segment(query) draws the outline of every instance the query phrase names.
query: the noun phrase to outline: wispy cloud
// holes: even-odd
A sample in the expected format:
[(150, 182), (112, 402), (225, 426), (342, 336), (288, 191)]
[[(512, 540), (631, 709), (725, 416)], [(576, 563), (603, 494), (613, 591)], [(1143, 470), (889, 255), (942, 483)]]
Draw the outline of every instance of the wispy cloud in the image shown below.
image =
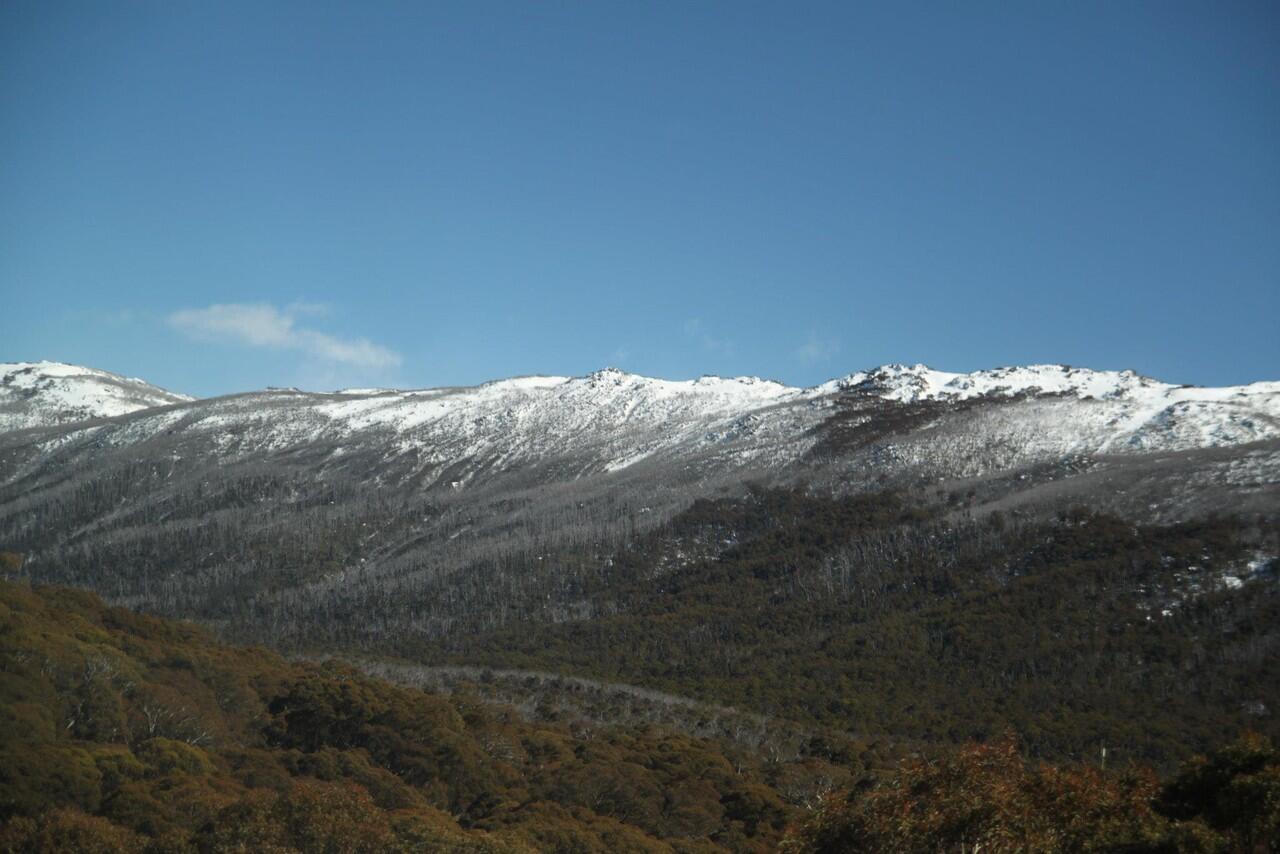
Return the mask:
[(298, 316), (318, 316), (329, 313), (327, 307), (319, 304), (295, 302), (281, 309), (268, 304), (217, 304), (202, 308), (180, 310), (171, 314), (167, 319), (170, 326), (195, 339), (221, 341), (251, 347), (299, 351), (332, 363), (367, 369), (385, 369), (401, 365), (401, 357), (393, 351), (362, 338), (344, 339), (297, 325)]
[(804, 361), (815, 364), (828, 361), (840, 351), (840, 342), (835, 339), (822, 338), (814, 332), (810, 332), (807, 338), (795, 351), (796, 357)]
[(715, 336), (707, 329), (699, 318), (691, 318), (684, 323), (685, 336), (701, 344), (704, 350), (725, 355), (732, 355), (735, 348), (732, 340)]

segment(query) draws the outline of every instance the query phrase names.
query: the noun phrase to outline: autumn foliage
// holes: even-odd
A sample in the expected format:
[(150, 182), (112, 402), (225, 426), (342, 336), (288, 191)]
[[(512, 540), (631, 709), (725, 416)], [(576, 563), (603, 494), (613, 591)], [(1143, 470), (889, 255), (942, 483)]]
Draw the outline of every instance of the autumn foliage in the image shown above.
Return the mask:
[(576, 733), (567, 725), (530, 725), (510, 710), (461, 697), (435, 695), (377, 680), (341, 663), (293, 663), (263, 649), (225, 646), (199, 628), (107, 607), (94, 595), (65, 588), (35, 588), (0, 582), (0, 852), (113, 852), (676, 851), (771, 850), (796, 812), (768, 782), (760, 763), (743, 756), (728, 757), (717, 744), (668, 732), (627, 728)]
[[(711, 852), (715, 851), (886, 852), (1005, 851), (1254, 852), (1280, 849), (1280, 752), (1255, 735), (1188, 764), (1164, 784), (1151, 771), (1052, 765), (1025, 760), (1011, 738), (910, 760), (884, 775), (809, 758), (789, 764), (653, 726), (579, 727), (568, 722), (532, 724), (512, 710), (463, 695), (437, 695), (373, 679), (342, 663), (290, 662), (267, 650), (223, 645), (199, 628), (107, 607), (91, 593), (0, 582), (0, 852), (533, 852)], [(804, 812), (793, 793), (812, 791), (818, 779), (843, 787)]]
[(1012, 736), (987, 744), (970, 744), (938, 759), (910, 759), (882, 784), (832, 794), (788, 835), (781, 848), (794, 854), (835, 854), (839, 852), (1065, 852), (1088, 851), (1133, 852), (1263, 852), (1280, 850), (1280, 753), (1261, 737), (1248, 736), (1210, 757), (1192, 761), (1170, 782), (1163, 786), (1152, 771), (1138, 767), (1111, 774), (1092, 767), (1063, 768), (1025, 760)]

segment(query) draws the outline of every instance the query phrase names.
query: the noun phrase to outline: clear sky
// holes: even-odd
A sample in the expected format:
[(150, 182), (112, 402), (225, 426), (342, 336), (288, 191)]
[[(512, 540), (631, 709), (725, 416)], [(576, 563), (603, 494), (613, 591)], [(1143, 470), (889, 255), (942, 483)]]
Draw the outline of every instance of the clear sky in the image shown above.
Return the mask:
[(642, 2), (58, 2), (5, 0), (0, 14), (0, 361), (51, 359), (89, 364), (200, 395), (271, 386), (460, 385), (521, 373), (581, 374), (607, 365), (656, 376), (760, 375), (804, 385), (884, 362), (923, 362), (952, 371), (1040, 361), (1137, 370), (1173, 381), (1218, 385), (1280, 377), (1280, 4), (1273, 2), (854, 3)]

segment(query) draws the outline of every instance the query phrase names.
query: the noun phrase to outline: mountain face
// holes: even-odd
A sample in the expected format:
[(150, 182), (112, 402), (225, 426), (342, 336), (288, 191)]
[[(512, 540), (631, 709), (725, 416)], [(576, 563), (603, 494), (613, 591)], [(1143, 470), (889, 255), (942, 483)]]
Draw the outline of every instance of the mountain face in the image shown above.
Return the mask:
[[(917, 366), (890, 365), (803, 389), (754, 378), (665, 381), (607, 369), (582, 377), (522, 377), (469, 388), (319, 393), (273, 390), (196, 401), (102, 372), (47, 363), (6, 368), (10, 421), (24, 427), (58, 422), (40, 431), (0, 433), (0, 497), (0, 532), (13, 537), (22, 511), (76, 479), (109, 476), (126, 460), (164, 472), (165, 489), (181, 493), (204, 470), (216, 470), (216, 480), (249, 470), (286, 470), (304, 495), (328, 483), (456, 505), (510, 493), (558, 491), (577, 500), (626, 493), (659, 517), (698, 496), (746, 479), (801, 480), (838, 492), (881, 486), (1020, 478), (1018, 491), (1043, 482), (1043, 467), (1068, 467), (1072, 474), (1147, 468), (1158, 454), (1176, 454), (1210, 470), (1198, 476), (1237, 487), (1236, 501), (1274, 489), (1280, 465), (1273, 443), (1280, 441), (1280, 382), (1225, 388), (1174, 386), (1129, 373), (1041, 365), (953, 375)], [(128, 513), (157, 500), (156, 491), (131, 495)]]
[[(203, 621), (230, 638), (310, 651), (395, 655), (440, 665), (550, 671), (694, 696), (701, 700), (853, 730), (924, 739), (978, 736), (1008, 725), (1045, 732), (1041, 750), (1068, 756), (1139, 720), (1125, 743), (1155, 760), (1202, 748), (1209, 708), (1228, 702), (1226, 726), (1257, 724), (1249, 710), (1280, 708), (1280, 675), (1273, 673), (1280, 521), (1280, 382), (1217, 389), (1178, 386), (1127, 373), (1036, 365), (958, 375), (894, 364), (802, 389), (752, 377), (665, 381), (608, 369), (581, 377), (521, 377), (468, 388), (311, 393), (276, 389), (194, 401), (69, 366), (15, 368), (25, 413), (71, 412), (68, 388), (129, 387), (139, 392), (83, 421), (0, 432), (0, 551), (21, 553), (23, 576), (95, 588), (114, 602)], [(1112, 715), (1055, 729), (1053, 710), (1071, 699), (1062, 691), (1083, 692)], [(898, 686), (919, 676), (915, 700), (948, 712), (925, 718), (909, 712)], [(1156, 706), (1133, 700), (1185, 683), (1196, 690)]]
[(167, 405), (192, 401), (191, 397), (166, 391), (143, 381), (89, 368), (54, 362), (0, 364), (0, 432), (60, 425), (116, 416)]
[[(191, 514), (225, 490), (225, 501), (259, 510), (247, 527), (291, 523), (290, 507), (338, 513), (345, 503), (430, 505), (438, 514), (413, 518), (388, 507), (369, 522), (374, 534), (361, 552), (364, 564), (419, 558), (449, 565), (475, 557), (464, 544), (524, 538), (525, 511), (611, 527), (625, 514), (631, 528), (655, 525), (698, 497), (738, 488), (746, 480), (785, 484), (801, 482), (836, 495), (874, 488), (962, 490), (995, 507), (1061, 503), (1073, 494), (1160, 520), (1226, 500), (1242, 511), (1270, 505), (1280, 483), (1280, 381), (1217, 389), (1171, 385), (1135, 374), (1045, 365), (953, 374), (916, 366), (890, 365), (802, 389), (752, 377), (666, 381), (607, 369), (582, 377), (521, 377), (468, 388), (320, 393), (274, 390), (195, 400), (112, 374), (55, 363), (4, 365), (0, 387), (0, 541), (23, 545), (34, 563), (71, 546), (87, 555), (126, 528), (137, 538), (154, 523), (208, 525)], [(567, 530), (564, 520), (534, 525), (553, 540)], [(466, 537), (441, 520), (466, 518)], [(84, 493), (114, 497), (84, 503)]]

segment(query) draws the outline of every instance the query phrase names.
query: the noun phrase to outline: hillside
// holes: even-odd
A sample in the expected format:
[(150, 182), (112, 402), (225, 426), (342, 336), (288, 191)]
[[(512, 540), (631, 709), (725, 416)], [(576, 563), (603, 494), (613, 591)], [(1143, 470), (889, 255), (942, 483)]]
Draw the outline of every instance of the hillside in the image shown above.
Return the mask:
[(534, 725), (510, 708), (480, 702), (473, 694), (434, 695), (372, 679), (340, 663), (294, 663), (261, 649), (223, 646), (199, 629), (107, 607), (91, 593), (0, 583), (0, 851), (9, 852), (321, 852), (458, 851), (481, 852), (636, 852), (944, 850), (964, 845), (994, 851), (1122, 850), (1131, 852), (1256, 851), (1279, 841), (1280, 754), (1264, 739), (1249, 736), (1188, 764), (1164, 784), (1140, 766), (1109, 774), (1088, 766), (1058, 767), (1025, 762), (1008, 738), (870, 772), (851, 754), (839, 761), (767, 758), (720, 742), (691, 738), (650, 723), (602, 727), (580, 719)]
[[(325, 629), (313, 630), (319, 616), (294, 611), (281, 625), (298, 628), (303, 645), (380, 651), (419, 661), (573, 672), (876, 737), (951, 742), (992, 738), (1011, 728), (1036, 755), (1077, 760), (1106, 742), (1117, 756), (1165, 766), (1214, 744), (1221, 732), (1251, 728), (1279, 735), (1280, 673), (1273, 655), (1280, 615), (1280, 537), (1273, 521), (1209, 518), (1170, 525), (1142, 525), (1079, 508), (1047, 522), (995, 516), (980, 522), (948, 520), (944, 507), (918, 505), (888, 493), (830, 500), (781, 490), (759, 490), (743, 498), (698, 502), (660, 531), (641, 537), (602, 561), (587, 551), (556, 553), (558, 564), (574, 568), (570, 605), (511, 613), (497, 626), (489, 614), (509, 601), (500, 591), (526, 570), (520, 564), (479, 564), (448, 610), (430, 610), (429, 594), (357, 586), (335, 589), (327, 599)], [(427, 620), (439, 620), (440, 632), (427, 631)]]
[(1172, 521), (1223, 508), (1245, 513), (1272, 512), (1280, 503), (1280, 395), (1274, 382), (1221, 390), (1173, 386), (1127, 373), (1040, 366), (958, 375), (893, 365), (803, 390), (751, 378), (665, 382), (609, 370), (579, 378), (543, 377), (506, 380), (471, 389), (314, 394), (276, 390), (161, 406), (101, 421), (0, 434), (0, 542), (27, 555), (28, 570), (43, 580), (97, 584), (95, 566), (116, 566), (108, 593), (121, 600), (209, 618), (209, 601), (224, 584), (309, 598), (354, 573), (382, 585), (442, 583), (479, 562), (591, 540), (606, 550), (664, 522), (699, 498), (741, 493), (747, 479), (841, 496), (885, 487), (918, 494), (972, 493), (971, 511), (1053, 513), (1075, 502), (1145, 520)]
[[(1216, 732), (1251, 726), (1274, 732), (1274, 673), (1280, 471), (1276, 383), (1213, 390), (1171, 385), (1135, 375), (1045, 365), (952, 375), (917, 366), (887, 366), (805, 390), (750, 378), (669, 382), (606, 370), (589, 376), (520, 378), (474, 388), (317, 394), (278, 390), (172, 404), (84, 423), (0, 434), (0, 547), (23, 554), (23, 578), (95, 588), (117, 604), (203, 621), (225, 637), (316, 655), (392, 656), (411, 666), (560, 674), (645, 689), (874, 738), (951, 742), (1016, 728), (1036, 755), (1077, 759), (1099, 740), (1164, 767), (1212, 744)], [(494, 696), (524, 703), (514, 676)]]
[(368, 678), (343, 664), (294, 664), (261, 649), (221, 646), (202, 630), (107, 607), (90, 593), (0, 583), (0, 756), (0, 850), (33, 850), (43, 834), (45, 850), (162, 851), (392, 851), (664, 851), (769, 850), (798, 811), (777, 789), (781, 783), (810, 790), (843, 772), (817, 759), (769, 768), (743, 752), (728, 753), (718, 744), (648, 727), (600, 729), (567, 723), (531, 725), (509, 710), (467, 698), (433, 695)]

